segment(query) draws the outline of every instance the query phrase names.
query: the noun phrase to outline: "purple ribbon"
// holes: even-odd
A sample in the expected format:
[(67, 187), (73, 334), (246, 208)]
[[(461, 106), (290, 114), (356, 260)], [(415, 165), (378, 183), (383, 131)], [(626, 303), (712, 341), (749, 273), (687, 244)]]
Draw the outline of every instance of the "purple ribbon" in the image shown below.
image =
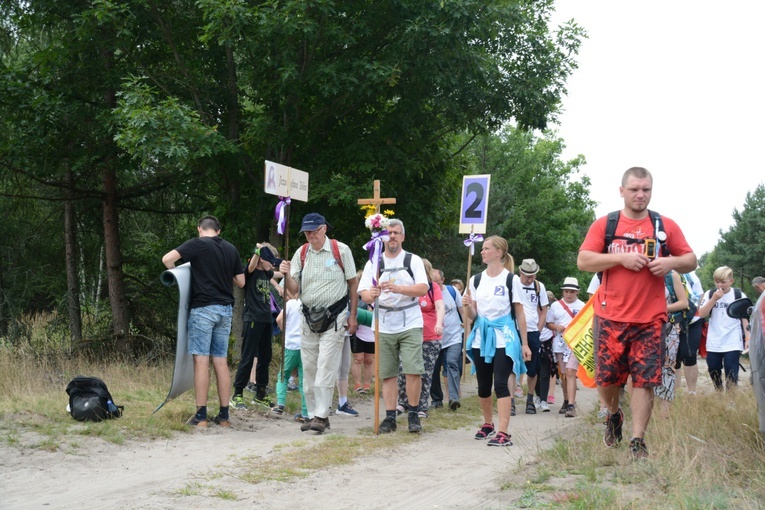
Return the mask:
[(277, 223), (277, 234), (283, 235), (286, 227), (285, 206), (291, 203), (291, 199), (288, 197), (284, 197), (280, 196), (279, 201), (275, 209), (275, 216)]
[(364, 245), (365, 250), (369, 251), (369, 259), (372, 263), (373, 277), (373, 285), (377, 285), (376, 277), (378, 273), (379, 265), (384, 247), (384, 242), (389, 241), (390, 238), (387, 230), (373, 232), (371, 240)]
[(470, 233), (469, 238), (463, 241), (464, 245), (470, 247), (470, 255), (474, 255), (474, 242), (482, 242), (484, 239), (482, 234), (478, 234)]

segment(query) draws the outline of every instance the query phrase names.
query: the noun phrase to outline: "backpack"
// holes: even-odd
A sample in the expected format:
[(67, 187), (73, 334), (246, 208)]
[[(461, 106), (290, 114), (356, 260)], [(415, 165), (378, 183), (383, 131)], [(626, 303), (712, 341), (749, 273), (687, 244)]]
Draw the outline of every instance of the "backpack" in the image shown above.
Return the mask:
[[(414, 281), (414, 276), (411, 267), (412, 254), (408, 252), (405, 252), (404, 261), (404, 267), (412, 279)], [(380, 261), (380, 274), (385, 270), (385, 257), (383, 256)]]
[[(603, 253), (607, 253), (610, 246), (615, 239), (625, 240), (627, 244), (634, 244), (644, 242), (644, 239), (627, 238), (622, 236), (615, 235), (620, 215), (620, 211), (612, 211), (607, 216), (607, 220), (605, 232), (605, 241)], [(654, 211), (648, 210), (651, 223), (654, 228), (654, 235), (660, 246), (660, 252), (661, 256), (670, 256), (670, 251), (666, 243), (666, 235), (661, 215)], [(603, 271), (596, 273), (602, 283)]]
[(120, 418), (125, 407), (115, 405), (105, 383), (100, 378), (78, 375), (68, 383), (66, 391), (69, 396), (69, 412), (76, 421), (90, 421), (99, 422), (105, 419)]
[[(344, 265), (343, 265), (337, 240), (333, 239), (330, 239), (331, 250), (334, 257), (336, 261), (340, 268), (344, 271)], [(305, 243), (301, 248), (300, 252), (301, 270), (305, 267), (305, 262), (309, 245), (309, 243)]]
[[(680, 278), (688, 301), (688, 305), (685, 309), (670, 313), (669, 318), (669, 323), (679, 323), (685, 332), (698, 311), (698, 306), (692, 297), (694, 296), (687, 278), (684, 274), (680, 274)], [(669, 292), (670, 298), (673, 303), (677, 302), (678, 298), (675, 292), (672, 275), (672, 271), (665, 276), (665, 285)]]
[[(514, 274), (509, 272), (507, 278), (506, 282), (506, 286), (508, 289), (508, 296), (510, 303), (511, 317), (515, 322), (516, 318), (515, 309), (514, 309), (512, 297), (513, 290), (512, 289), (512, 285)], [(481, 279), (483, 272), (481, 272), (473, 276), (474, 286), (476, 290), (478, 289)], [(517, 322), (516, 325), (517, 328)]]

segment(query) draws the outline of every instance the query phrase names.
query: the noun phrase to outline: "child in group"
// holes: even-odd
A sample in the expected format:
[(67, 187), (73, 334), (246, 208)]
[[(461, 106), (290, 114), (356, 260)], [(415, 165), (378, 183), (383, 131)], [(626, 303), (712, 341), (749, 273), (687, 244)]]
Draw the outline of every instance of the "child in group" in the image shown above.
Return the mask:
[[(282, 415), (285, 409), (287, 390), (287, 383), (284, 379), (285, 374), (289, 374), (296, 368), (299, 380), (303, 382), (303, 369), (300, 350), (301, 344), (301, 301), (293, 297), (290, 293), (286, 293), (287, 299), (284, 308), (278, 315), (276, 320), (285, 334), (284, 345), (284, 366), (280, 368), (276, 384), (277, 403), (272, 409), (273, 414)], [(306, 423), (310, 420), (308, 416), (304, 391), (301, 383), (299, 388), (301, 399), (301, 412), (294, 416), (295, 421)], [(284, 324), (286, 313), (286, 325)]]
[(734, 282), (732, 269), (725, 265), (716, 269), (713, 275), (716, 288), (704, 293), (698, 315), (703, 318), (709, 316), (709, 326), (706, 345), (708, 370), (715, 387), (718, 391), (723, 389), (722, 374), (724, 369), (728, 390), (736, 386), (738, 382), (739, 361), (742, 350), (748, 349), (749, 340), (748, 325), (748, 319), (735, 319), (727, 316), (727, 308), (736, 298), (747, 297), (744, 293), (732, 287)]

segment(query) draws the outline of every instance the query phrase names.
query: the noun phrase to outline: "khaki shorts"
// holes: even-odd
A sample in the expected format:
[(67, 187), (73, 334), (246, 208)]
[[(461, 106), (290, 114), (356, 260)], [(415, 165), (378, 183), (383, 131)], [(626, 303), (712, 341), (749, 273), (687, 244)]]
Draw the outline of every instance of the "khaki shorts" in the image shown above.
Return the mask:
[(399, 355), (401, 359), (404, 374), (411, 374), (422, 375), (424, 371), (424, 364), (422, 352), (423, 335), (422, 328), (415, 328), (394, 334), (388, 334), (380, 333), (380, 352), (379, 356), (380, 376), (383, 380), (398, 376)]

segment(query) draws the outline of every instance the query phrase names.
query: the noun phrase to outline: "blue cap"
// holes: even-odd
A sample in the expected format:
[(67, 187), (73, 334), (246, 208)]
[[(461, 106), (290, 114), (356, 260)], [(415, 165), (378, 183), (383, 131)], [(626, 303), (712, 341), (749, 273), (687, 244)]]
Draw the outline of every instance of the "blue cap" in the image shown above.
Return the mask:
[(303, 218), (300, 232), (313, 231), (324, 225), (329, 226), (327, 222), (323, 216), (317, 213), (308, 213)]
[(260, 257), (260, 258), (270, 263), (275, 267), (278, 268), (283, 260), (279, 258), (266, 246), (263, 246), (258, 249), (254, 253)]

